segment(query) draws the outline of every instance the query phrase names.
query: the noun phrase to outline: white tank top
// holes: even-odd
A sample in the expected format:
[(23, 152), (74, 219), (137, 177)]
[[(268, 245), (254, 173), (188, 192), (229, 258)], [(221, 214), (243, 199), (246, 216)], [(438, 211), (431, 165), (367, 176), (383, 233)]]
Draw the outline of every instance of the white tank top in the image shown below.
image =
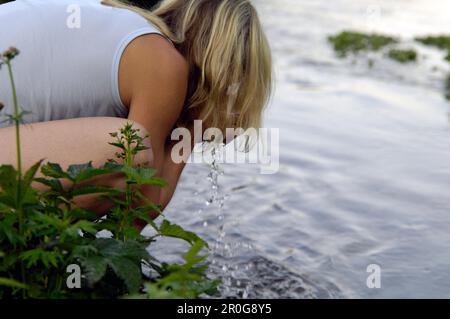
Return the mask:
[[(130, 10), (109, 7), (101, 4), (99, 0), (18, 0), (0, 6), (0, 51), (2, 52), (12, 46), (18, 48), (21, 54), (12, 61), (18, 97), (19, 107), (32, 113), (25, 115), (25, 123), (30, 123), (73, 118), (99, 116), (126, 117), (128, 112), (120, 97), (118, 83), (118, 72), (120, 59), (125, 48), (132, 40), (141, 35), (152, 33), (162, 33), (142, 17)], [(6, 106), (0, 113), (0, 123), (4, 118), (3, 114), (13, 114), (13, 109), (10, 84), (6, 67), (1, 67), (0, 72), (0, 101)], [(8, 123), (1, 123), (0, 127), (8, 126)]]

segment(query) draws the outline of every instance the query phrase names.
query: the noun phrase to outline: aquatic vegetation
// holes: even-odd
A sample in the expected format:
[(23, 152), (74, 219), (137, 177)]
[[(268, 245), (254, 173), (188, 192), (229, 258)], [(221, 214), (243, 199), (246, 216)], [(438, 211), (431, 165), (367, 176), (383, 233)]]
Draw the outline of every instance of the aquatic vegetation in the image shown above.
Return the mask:
[(388, 53), (388, 57), (398, 62), (403, 63), (413, 62), (417, 60), (417, 53), (415, 50), (409, 49), (390, 49)]
[[(328, 39), (338, 56), (342, 58), (346, 57), (350, 53), (354, 54), (366, 51), (378, 51), (387, 46), (399, 43), (399, 39), (381, 34), (367, 34), (359, 32), (343, 31), (334, 36), (329, 36)], [(442, 36), (436, 36), (418, 37), (414, 40), (425, 45), (432, 46), (443, 50), (447, 50), (446, 60), (450, 61), (450, 36), (440, 35)], [(385, 56), (400, 63), (408, 63), (417, 61), (418, 57), (418, 53), (413, 49), (403, 49), (392, 47)], [(445, 97), (450, 101), (450, 74), (445, 81)], [(368, 63), (369, 68), (374, 67), (374, 61), (369, 58)]]
[(446, 36), (443, 35), (439, 36), (435, 36), (419, 37), (415, 39), (417, 41), (425, 45), (432, 46), (436, 47), (443, 50), (447, 50), (448, 53), (446, 57), (446, 60), (450, 61), (450, 36)]
[(342, 57), (346, 57), (349, 53), (353, 53), (353, 54), (364, 51), (377, 51), (387, 46), (387, 45), (394, 44), (399, 41), (393, 37), (376, 34), (367, 34), (359, 32), (344, 31), (334, 36), (330, 36), (328, 39), (333, 46), (338, 56)]
[[(59, 164), (37, 162), (25, 174), (21, 173), (22, 164), (20, 138), (20, 123), (22, 116), (18, 107), (11, 62), (20, 51), (13, 48), (0, 55), (0, 64), (8, 70), (13, 90), (14, 114), (7, 116), (16, 126), (17, 169), (11, 165), (0, 165), (0, 298), (116, 298), (120, 297), (159, 298), (195, 298), (216, 293), (219, 280), (209, 280), (206, 275), (207, 265), (203, 262), (207, 256), (201, 252), (207, 248), (207, 243), (195, 234), (165, 219), (158, 206), (150, 202), (140, 191), (142, 185), (164, 187), (166, 182), (156, 177), (155, 170), (149, 167), (134, 165), (134, 156), (145, 148), (139, 130), (128, 124), (118, 131), (110, 134), (113, 140), (110, 144), (118, 148), (116, 159), (112, 159), (100, 167), (93, 167), (91, 163), (71, 165), (65, 170)], [(156, 259), (149, 254), (149, 246), (161, 237), (172, 237), (187, 242), (190, 248), (183, 256), (184, 263), (170, 264)], [(100, 217), (90, 210), (77, 207), (74, 200), (77, 195), (95, 194), (99, 200), (107, 200), (115, 204), (105, 217)], [(126, 180), (125, 189), (91, 185), (87, 183), (90, 179), (112, 173), (123, 175)], [(136, 220), (144, 222), (152, 227), (154, 235), (145, 238), (134, 226)], [(47, 186), (44, 192), (32, 186), (34, 182)], [(106, 229), (112, 236), (100, 238), (96, 235)], [(160, 213), (155, 221), (148, 216), (149, 211)], [(63, 187), (63, 180), (71, 186)], [(145, 275), (142, 267), (150, 270)], [(36, 174), (41, 171), (41, 178)]]

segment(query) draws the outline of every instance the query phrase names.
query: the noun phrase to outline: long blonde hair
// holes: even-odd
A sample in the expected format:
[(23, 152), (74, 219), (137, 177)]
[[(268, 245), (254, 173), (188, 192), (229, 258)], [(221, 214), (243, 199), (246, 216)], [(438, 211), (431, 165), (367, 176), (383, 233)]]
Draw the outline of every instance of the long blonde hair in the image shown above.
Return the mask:
[(216, 127), (225, 132), (225, 128), (261, 128), (263, 111), (271, 95), (272, 83), (272, 65), (270, 48), (255, 9), (249, 0), (163, 0), (154, 10), (149, 11), (114, 0), (102, 0), (104, 4), (116, 7), (129, 9), (141, 15), (158, 28), (165, 36), (171, 40), (187, 60), (190, 68), (189, 88), (185, 107), (178, 124), (184, 125), (195, 119), (202, 119), (207, 127)]

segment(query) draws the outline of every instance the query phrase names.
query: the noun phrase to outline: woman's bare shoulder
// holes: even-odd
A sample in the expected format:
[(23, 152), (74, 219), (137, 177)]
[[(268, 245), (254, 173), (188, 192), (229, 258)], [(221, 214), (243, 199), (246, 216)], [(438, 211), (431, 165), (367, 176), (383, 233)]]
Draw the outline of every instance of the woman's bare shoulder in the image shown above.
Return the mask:
[[(137, 38), (130, 43), (125, 50), (120, 63), (119, 76), (119, 84), (121, 95), (124, 101), (131, 101), (132, 96), (140, 95), (142, 90), (145, 91), (149, 90), (179, 88), (187, 85), (189, 68), (186, 60), (168, 40), (159, 34), (147, 34)], [(172, 91), (172, 95), (185, 94), (182, 90)]]
[(127, 47), (121, 66), (123, 74), (119, 73), (119, 82), (127, 87), (129, 96), (129, 118), (144, 126), (149, 131), (156, 151), (158, 143), (162, 144), (167, 137), (180, 115), (186, 99), (188, 76), (188, 66), (183, 56), (164, 38), (159, 35), (147, 35), (138, 38)]

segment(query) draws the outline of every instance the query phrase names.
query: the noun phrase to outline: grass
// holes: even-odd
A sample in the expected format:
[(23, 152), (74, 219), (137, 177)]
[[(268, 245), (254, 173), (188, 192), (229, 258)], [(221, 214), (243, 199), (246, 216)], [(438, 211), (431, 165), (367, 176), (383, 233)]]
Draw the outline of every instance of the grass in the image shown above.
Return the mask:
[(366, 34), (359, 32), (348, 31), (344, 31), (334, 36), (330, 36), (328, 39), (333, 46), (337, 54), (341, 57), (345, 57), (350, 53), (354, 54), (365, 51), (377, 51), (391, 44), (395, 44), (399, 41), (395, 38), (378, 34)]
[(400, 63), (406, 63), (413, 62), (417, 61), (417, 56), (418, 56), (416, 51), (412, 49), (391, 49), (388, 53), (388, 57)]

